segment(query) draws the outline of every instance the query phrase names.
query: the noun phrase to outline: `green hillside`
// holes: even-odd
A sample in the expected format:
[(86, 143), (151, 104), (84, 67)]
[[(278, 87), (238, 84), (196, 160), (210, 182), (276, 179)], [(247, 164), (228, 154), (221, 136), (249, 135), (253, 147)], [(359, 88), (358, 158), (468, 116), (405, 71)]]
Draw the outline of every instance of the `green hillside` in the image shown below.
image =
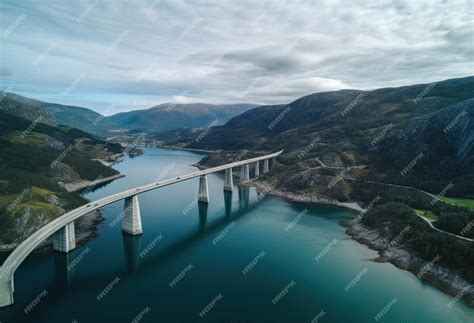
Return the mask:
[(33, 123), (28, 120), (0, 110), (0, 244), (8, 244), (20, 241), (40, 227), (51, 220), (69, 210), (79, 206), (86, 202), (79, 193), (66, 191), (63, 187), (64, 184), (77, 182), (83, 180), (93, 180), (114, 175), (119, 172), (90, 159), (97, 158), (102, 158), (122, 152), (121, 145), (108, 143), (80, 130), (64, 127), (56, 127), (39, 123)]
[[(308, 170), (324, 165), (334, 167), (365, 166), (351, 170), (354, 176), (361, 176), (366, 179), (417, 187), (437, 194), (453, 180), (454, 185), (447, 195), (466, 197), (474, 197), (474, 120), (474, 77), (437, 82), (424, 96), (419, 97), (430, 85), (425, 84), (369, 91), (345, 90), (312, 94), (285, 105), (256, 107), (232, 119), (226, 125), (214, 127), (203, 140), (190, 142), (188, 148), (236, 150), (245, 149), (267, 151), (286, 150), (281, 160), (287, 167), (281, 177), (289, 179), (303, 190), (312, 189), (314, 185), (294, 178), (305, 178)], [(414, 159), (417, 163), (406, 174), (402, 172)], [(347, 190), (337, 194), (350, 198)], [(450, 123), (454, 123), (449, 131), (443, 132)], [(327, 168), (326, 172), (339, 172)], [(420, 153), (422, 158), (415, 159)]]
[(36, 120), (39, 117), (41, 117), (40, 122), (53, 125), (63, 125), (72, 128), (76, 128), (89, 133), (102, 137), (106, 137), (112, 135), (118, 128), (110, 124), (106, 121), (104, 116), (92, 110), (86, 108), (45, 102), (28, 98), (18, 95), (12, 93), (0, 92), (3, 99), (0, 102), (0, 110), (4, 110), (32, 121)]

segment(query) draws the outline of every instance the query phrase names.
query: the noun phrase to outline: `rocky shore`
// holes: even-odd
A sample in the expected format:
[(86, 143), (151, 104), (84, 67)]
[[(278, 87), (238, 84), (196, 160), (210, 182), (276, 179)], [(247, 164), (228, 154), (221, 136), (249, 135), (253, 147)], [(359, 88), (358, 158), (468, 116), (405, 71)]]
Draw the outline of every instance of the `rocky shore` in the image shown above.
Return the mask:
[(238, 185), (255, 187), (257, 191), (266, 194), (293, 202), (306, 203), (321, 204), (335, 206), (344, 208), (348, 209), (352, 211), (362, 212), (364, 210), (355, 202), (341, 202), (333, 199), (329, 199), (312, 195), (305, 195), (284, 191), (279, 190), (272, 188), (270, 184), (263, 182), (250, 180), (246, 182)]
[(122, 160), (124, 156), (124, 153), (120, 153), (113, 155), (106, 157), (108, 158), (103, 158), (91, 159), (99, 162), (105, 166), (109, 167), (118, 162)]
[(97, 186), (98, 185), (107, 183), (119, 178), (125, 177), (125, 175), (123, 174), (117, 174), (115, 175), (99, 179), (92, 181), (84, 180), (71, 183), (67, 183), (63, 184), (63, 186), (66, 190), (70, 192), (80, 190), (85, 188)]
[[(369, 229), (362, 224), (359, 216), (342, 224), (347, 228), (346, 233), (353, 239), (379, 252), (379, 256), (373, 261), (382, 262), (389, 262), (401, 269), (409, 271), (416, 275), (421, 279), (447, 294), (453, 296), (452, 300), (446, 304), (448, 309), (453, 305), (460, 300), (464, 301), (469, 307), (474, 307), (474, 286), (462, 278), (451, 270), (439, 265), (434, 262), (428, 262), (418, 257), (411, 252), (398, 245), (394, 245), (392, 240), (383, 237), (375, 230)], [(257, 191), (272, 196), (295, 202), (331, 205), (348, 209), (352, 211), (362, 212), (364, 210), (355, 202), (340, 202), (336, 200), (321, 198), (314, 196), (304, 195), (273, 189), (270, 183), (251, 181), (241, 184), (247, 186), (255, 187)]]
[(418, 257), (401, 246), (388, 239), (383, 237), (375, 230), (368, 228), (361, 223), (360, 218), (356, 218), (347, 221), (342, 224), (347, 228), (345, 232), (355, 240), (365, 245), (374, 250), (378, 251), (379, 255), (374, 261), (381, 262), (389, 262), (400, 268), (411, 272), (421, 279), (427, 282), (447, 294), (453, 296), (452, 300), (446, 304), (448, 309), (458, 301), (463, 300), (469, 307), (474, 307), (474, 286), (462, 278), (451, 270), (439, 265), (434, 261), (428, 262)]

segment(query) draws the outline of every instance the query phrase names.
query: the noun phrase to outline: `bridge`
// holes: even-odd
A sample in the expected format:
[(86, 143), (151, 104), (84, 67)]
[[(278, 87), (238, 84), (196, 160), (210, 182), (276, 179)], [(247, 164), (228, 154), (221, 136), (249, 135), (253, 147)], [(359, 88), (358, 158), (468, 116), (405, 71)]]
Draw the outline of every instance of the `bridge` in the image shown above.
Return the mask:
[[(235, 162), (155, 182), (117, 193), (87, 204), (68, 212), (39, 229), (14, 249), (0, 267), (0, 307), (8, 306), (13, 304), (14, 282), (14, 272), (34, 249), (51, 236), (53, 236), (53, 249), (60, 252), (67, 253), (76, 247), (74, 221), (91, 212), (114, 202), (124, 200), (124, 210), (122, 214), (122, 232), (133, 235), (139, 235), (143, 233), (138, 197), (139, 194), (184, 181), (199, 177), (198, 201), (202, 203), (209, 203), (209, 196), (207, 174), (225, 171), (224, 190), (233, 191), (233, 167), (240, 167), (240, 180), (244, 182), (250, 180), (250, 165), (254, 166), (256, 178), (260, 175), (260, 169), (263, 174), (269, 171), (270, 163), (275, 165), (276, 159), (283, 151), (282, 150), (272, 154)], [(261, 167), (260, 161), (264, 162)]]

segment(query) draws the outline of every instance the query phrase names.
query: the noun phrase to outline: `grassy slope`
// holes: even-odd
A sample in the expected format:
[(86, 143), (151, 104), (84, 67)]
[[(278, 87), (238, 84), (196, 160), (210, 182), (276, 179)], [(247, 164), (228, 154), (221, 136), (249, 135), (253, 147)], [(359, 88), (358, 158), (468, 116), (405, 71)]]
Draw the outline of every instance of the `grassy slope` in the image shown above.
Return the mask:
[(442, 197), (442, 200), (449, 204), (474, 210), (474, 199), (456, 198), (446, 197)]
[(440, 218), (436, 214), (429, 210), (424, 210), (414, 209), (417, 215), (423, 217), (431, 222), (434, 222), (438, 220)]

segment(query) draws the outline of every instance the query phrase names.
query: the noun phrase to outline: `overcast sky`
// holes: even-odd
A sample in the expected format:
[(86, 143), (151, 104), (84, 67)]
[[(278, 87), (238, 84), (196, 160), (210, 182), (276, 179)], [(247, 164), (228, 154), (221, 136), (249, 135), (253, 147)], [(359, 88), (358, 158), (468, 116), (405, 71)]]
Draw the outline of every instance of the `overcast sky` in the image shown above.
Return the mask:
[(150, 0), (146, 1), (90, 0), (74, 1), (2, 0), (0, 4), (0, 40), (1, 44), (0, 89), (47, 101), (89, 107), (108, 115), (121, 111), (145, 108), (164, 102), (256, 103), (261, 104), (286, 103), (309, 93), (346, 88), (367, 89), (421, 83), (474, 74), (474, 0), (342, 1), (233, 1), (229, 0), (211, 1)]

